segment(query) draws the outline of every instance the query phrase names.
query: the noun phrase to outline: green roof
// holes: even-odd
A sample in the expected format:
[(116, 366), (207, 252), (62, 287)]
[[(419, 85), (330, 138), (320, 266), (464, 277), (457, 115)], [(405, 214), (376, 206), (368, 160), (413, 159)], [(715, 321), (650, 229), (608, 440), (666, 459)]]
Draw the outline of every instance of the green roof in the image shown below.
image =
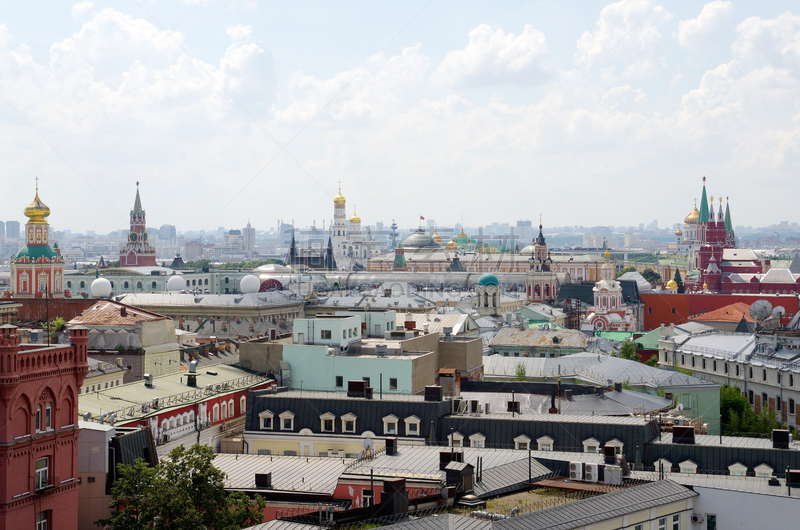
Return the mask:
[(701, 199), (701, 204), (699, 212), (699, 223), (709, 223), (709, 210), (707, 197), (705, 184), (705, 180), (704, 180)]
[(605, 331), (597, 330), (593, 333), (595, 337), (601, 337), (610, 340), (618, 341), (622, 342), (630, 340), (633, 336), (633, 332), (619, 331)]
[(489, 273), (486, 273), (480, 277), (478, 281), (478, 285), (485, 286), (499, 286), (499, 282), (498, 278), (494, 275)]
[(48, 245), (26, 245), (20, 249), (14, 257), (14, 260), (18, 260), (24, 257), (28, 257), (31, 261), (35, 261), (42, 257), (44, 257), (50, 260), (57, 257), (60, 259), (60, 257), (53, 248)]
[(657, 328), (649, 332), (636, 339), (635, 342), (641, 345), (641, 349), (648, 350), (658, 350), (658, 344), (661, 337), (661, 328)]

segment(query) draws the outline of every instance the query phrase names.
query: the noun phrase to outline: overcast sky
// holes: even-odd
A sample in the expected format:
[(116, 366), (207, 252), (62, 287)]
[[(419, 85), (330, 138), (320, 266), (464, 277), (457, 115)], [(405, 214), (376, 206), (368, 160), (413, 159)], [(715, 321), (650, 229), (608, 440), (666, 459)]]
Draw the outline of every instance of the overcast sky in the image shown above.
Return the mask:
[(701, 192), (701, 176), (707, 175), (709, 195), (730, 197), (734, 224), (761, 226), (782, 220), (797, 221), (800, 197), (800, 9), (793, 1), (713, 2), (632, 0), (619, 2), (496, 2), (456, 0), (269, 2), (258, 0), (69, 2), (4, 0), (0, 12), (0, 220), (19, 219), (33, 195), (34, 177), (40, 177), (41, 198), (53, 211), (49, 221), (60, 229), (103, 232), (126, 227), (138, 179), (149, 225), (174, 224), (181, 230), (243, 227), (248, 219), (259, 230), (293, 218), (300, 227), (329, 221), (339, 180), (350, 215), (355, 204), (364, 224), (395, 219), (402, 226), (416, 226), (420, 215), (449, 226), (463, 219), (469, 226), (543, 217), (545, 225), (630, 225), (657, 219), (661, 227), (682, 221)]

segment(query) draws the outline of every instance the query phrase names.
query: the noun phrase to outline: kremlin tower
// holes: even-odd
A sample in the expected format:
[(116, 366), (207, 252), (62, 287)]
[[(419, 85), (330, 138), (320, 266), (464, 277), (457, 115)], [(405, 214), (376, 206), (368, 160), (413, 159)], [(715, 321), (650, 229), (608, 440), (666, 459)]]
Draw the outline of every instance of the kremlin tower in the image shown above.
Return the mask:
[(120, 250), (120, 267), (135, 267), (156, 266), (156, 255), (155, 248), (148, 241), (148, 235), (146, 229), (145, 212), (142, 208), (139, 191), (139, 182), (136, 183), (137, 188), (134, 206), (130, 213), (130, 228), (127, 242)]
[(65, 296), (63, 285), (64, 273), (64, 261), (60, 254), (49, 245), (49, 225), (45, 219), (50, 215), (50, 210), (41, 200), (38, 195), (38, 177), (34, 201), (24, 209), (24, 213), (28, 220), (25, 230), (26, 236), (26, 243), (11, 260), (11, 293), (16, 298), (38, 298), (42, 297), (61, 298)]

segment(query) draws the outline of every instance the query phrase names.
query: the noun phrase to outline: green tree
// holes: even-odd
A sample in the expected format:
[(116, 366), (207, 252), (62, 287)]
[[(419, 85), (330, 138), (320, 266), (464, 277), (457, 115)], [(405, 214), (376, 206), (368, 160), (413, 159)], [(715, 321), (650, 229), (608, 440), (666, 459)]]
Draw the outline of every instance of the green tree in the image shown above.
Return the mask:
[(644, 363), (647, 365), (653, 367), (658, 367), (659, 364), (657, 355), (653, 355)]
[(514, 380), (517, 381), (526, 381), (526, 369), (524, 365), (520, 362), (521, 363), (518, 363), (516, 367)]
[(617, 273), (615, 277), (617, 278), (623, 274), (627, 273), (628, 272), (635, 272), (637, 268), (630, 266), (622, 269)]
[(642, 271), (642, 275), (648, 282), (653, 283), (662, 283), (662, 278), (657, 272), (650, 268), (647, 268)]
[(683, 293), (685, 292), (685, 288), (680, 272), (680, 270), (676, 268), (675, 273), (673, 277), (673, 279), (676, 283), (678, 286), (677, 292), (679, 293)]
[(743, 435), (752, 434), (769, 434), (773, 429), (782, 428), (783, 424), (779, 419), (775, 410), (770, 410), (766, 405), (759, 413), (753, 410), (746, 396), (736, 387), (725, 385), (720, 389), (720, 411), (723, 433)]
[(224, 488), (224, 473), (213, 466), (214, 451), (209, 447), (196, 444), (188, 449), (181, 445), (171, 451), (168, 459), (162, 460), (158, 467), (152, 467), (139, 458), (132, 467), (122, 464), (118, 465), (118, 478), (112, 487), (111, 517), (94, 523), (112, 530), (121, 529), (193, 530), (199, 528), (214, 530), (235, 530), (260, 523), (265, 502), (259, 495), (252, 499), (240, 492), (227, 493)]
[[(633, 360), (635, 355), (639, 355), (636, 352), (636, 348), (634, 343), (630, 341), (625, 341), (621, 346), (619, 351), (620, 353), (620, 357), (624, 359)], [(640, 360), (640, 357), (636, 360)]]

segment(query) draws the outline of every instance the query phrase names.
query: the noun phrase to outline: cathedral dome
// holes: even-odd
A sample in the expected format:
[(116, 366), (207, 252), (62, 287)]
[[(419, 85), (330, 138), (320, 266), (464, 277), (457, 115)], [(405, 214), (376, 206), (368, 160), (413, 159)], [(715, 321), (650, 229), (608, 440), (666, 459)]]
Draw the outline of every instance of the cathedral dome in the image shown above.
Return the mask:
[(361, 219), (354, 213), (354, 214), (349, 220), (350, 223), (356, 223), (360, 224), (361, 223)]
[(458, 244), (455, 240), (451, 239), (445, 246), (446, 250), (450, 251), (454, 251), (458, 250)]
[(692, 211), (687, 215), (684, 221), (685, 224), (697, 224), (699, 219), (699, 212), (695, 206)]
[(671, 290), (676, 290), (678, 289), (678, 285), (676, 281), (673, 279), (672, 279), (667, 283), (666, 288), (666, 289)]
[(441, 245), (432, 237), (426, 234), (424, 230), (420, 228), (406, 238), (402, 242), (402, 247), (412, 249), (434, 249), (441, 248)]
[(499, 282), (498, 278), (494, 275), (489, 273), (486, 273), (480, 277), (478, 281), (478, 285), (483, 286), (499, 286)]
[(440, 246), (443, 242), (443, 240), (441, 236), (434, 230), (434, 233), (432, 237)]
[(36, 224), (46, 224), (45, 218), (50, 215), (51, 211), (41, 200), (38, 195), (38, 185), (35, 197), (32, 203), (27, 206), (24, 211), (24, 215), (29, 218), (29, 223)]
[(679, 229), (678, 229), (675, 231), (675, 235), (678, 236), (684, 235), (683, 234), (683, 232)]
[(337, 205), (344, 205), (346, 201), (345, 197), (341, 194), (341, 185), (339, 185), (339, 189), (338, 193), (334, 198), (334, 204)]

